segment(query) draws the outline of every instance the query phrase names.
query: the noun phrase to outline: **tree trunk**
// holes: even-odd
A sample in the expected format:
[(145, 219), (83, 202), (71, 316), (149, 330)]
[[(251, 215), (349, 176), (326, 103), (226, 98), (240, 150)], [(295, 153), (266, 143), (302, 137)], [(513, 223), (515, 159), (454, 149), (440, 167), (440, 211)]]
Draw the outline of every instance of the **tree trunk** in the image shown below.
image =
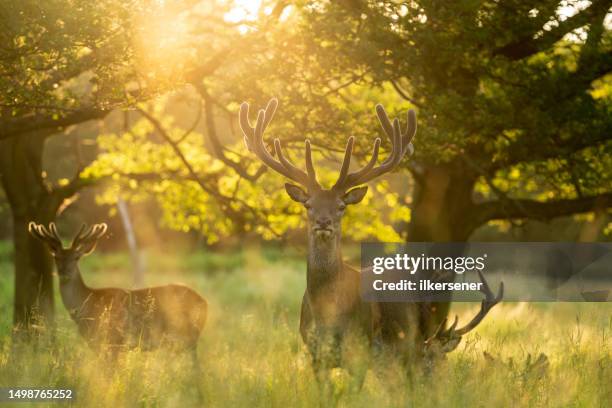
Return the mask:
[(15, 276), (14, 309), (13, 319), (15, 328), (19, 331), (22, 329), (38, 331), (52, 327), (54, 314), (53, 279), (53, 262), (46, 247), (40, 242), (31, 237), (27, 230), (27, 225), (30, 219), (39, 219), (39, 217), (32, 216), (27, 219), (13, 217), (14, 225)]
[[(476, 176), (467, 169), (457, 164), (428, 166), (420, 177), (420, 184), (416, 187), (413, 199), (411, 221), (407, 228), (407, 242), (465, 242), (477, 226), (475, 222), (472, 194)], [(419, 331), (422, 339), (429, 337), (448, 315), (450, 306), (450, 302), (419, 303)], [(454, 280), (454, 273), (448, 280)]]
[(143, 287), (144, 283), (144, 268), (142, 255), (139, 250), (134, 229), (127, 204), (120, 195), (117, 200), (117, 206), (124, 229), (131, 257), (133, 270), (133, 285), (137, 288)]
[(462, 242), (467, 240), (471, 234), (478, 226), (473, 216), (474, 206), (472, 199), (473, 190), (476, 177), (463, 167), (448, 165), (439, 165), (426, 168), (421, 176), (421, 184), (417, 185), (413, 198), (411, 221), (408, 226), (407, 237), (408, 242)]
[(12, 213), (15, 262), (15, 283), (13, 321), (16, 333), (29, 335), (39, 331), (43, 328), (52, 328), (54, 316), (53, 277), (53, 263), (47, 248), (40, 242), (31, 237), (27, 230), (28, 222), (33, 221), (46, 224), (53, 221), (63, 201), (62, 196), (48, 188), (42, 170), (42, 156), (46, 135), (21, 135), (0, 142), (0, 182), (6, 194)]

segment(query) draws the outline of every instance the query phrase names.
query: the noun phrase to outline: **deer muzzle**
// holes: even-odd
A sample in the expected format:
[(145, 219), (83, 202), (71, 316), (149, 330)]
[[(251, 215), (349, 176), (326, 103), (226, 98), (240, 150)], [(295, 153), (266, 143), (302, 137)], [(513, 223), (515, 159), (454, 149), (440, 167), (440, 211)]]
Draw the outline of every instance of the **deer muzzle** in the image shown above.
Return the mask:
[(333, 230), (331, 227), (327, 227), (317, 226), (313, 228), (313, 231), (316, 237), (321, 238), (327, 239), (331, 237), (333, 234)]

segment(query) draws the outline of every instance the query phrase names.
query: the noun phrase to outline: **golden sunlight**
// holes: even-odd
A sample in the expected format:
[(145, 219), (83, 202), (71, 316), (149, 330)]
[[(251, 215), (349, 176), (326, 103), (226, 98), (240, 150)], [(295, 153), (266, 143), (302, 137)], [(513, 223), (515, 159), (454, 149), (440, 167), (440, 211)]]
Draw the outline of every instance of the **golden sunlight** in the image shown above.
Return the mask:
[(136, 24), (137, 28), (136, 49), (140, 57), (142, 70), (149, 79), (156, 79), (169, 78), (183, 70), (185, 63), (189, 60), (191, 49), (189, 42), (191, 38), (191, 29), (189, 25), (188, 13), (177, 10), (160, 1), (158, 6), (140, 15)]
[(227, 21), (236, 23), (242, 21), (252, 21), (256, 19), (260, 9), (261, 5), (261, 0), (237, 0), (233, 2), (234, 6), (225, 16)]
[(255, 22), (260, 15), (271, 13), (272, 7), (267, 6), (260, 0), (235, 0), (221, 1), (214, 3), (200, 3), (191, 10), (181, 7), (172, 2), (160, 1), (138, 16), (135, 21), (136, 32), (135, 45), (143, 75), (150, 80), (155, 81), (170, 80), (185, 71), (186, 67), (196, 58), (195, 51), (191, 45), (201, 29), (193, 18), (193, 11), (197, 9), (201, 16), (219, 14), (223, 20), (234, 25), (235, 29), (244, 34), (251, 29), (251, 23)]

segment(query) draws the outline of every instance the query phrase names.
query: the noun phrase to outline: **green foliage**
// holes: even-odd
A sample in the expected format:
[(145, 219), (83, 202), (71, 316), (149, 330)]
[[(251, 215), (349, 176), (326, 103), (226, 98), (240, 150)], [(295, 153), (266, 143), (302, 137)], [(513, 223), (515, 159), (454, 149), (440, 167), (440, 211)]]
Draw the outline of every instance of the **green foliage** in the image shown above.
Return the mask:
[[(576, 18), (567, 15), (568, 9), (561, 9), (556, 1), (544, 1), (526, 3), (516, 2), (504, 5), (488, 2), (462, 1), (447, 3), (420, 1), (407, 4), (399, 2), (306, 2), (301, 23), (302, 32), (308, 33), (309, 55), (316, 55), (316, 61), (331, 71), (325, 78), (341, 74), (346, 78), (365, 72), (364, 81), (372, 85), (383, 85), (392, 82), (419, 108), (419, 133), (415, 160), (425, 165), (442, 162), (453, 165), (468, 178), (472, 172), (482, 180), (493, 179), (502, 191), (517, 197), (571, 197), (609, 192), (612, 181), (610, 170), (612, 118), (612, 99), (609, 92), (610, 53), (612, 42), (609, 26), (603, 24), (608, 10), (600, 3)], [(521, 172), (520, 183), (507, 178), (515, 166)], [(577, 15), (584, 5), (568, 5)], [(573, 32), (564, 26), (581, 28)], [(582, 19), (582, 23), (573, 24), (572, 20)], [(516, 48), (503, 48), (516, 43)], [(369, 120), (365, 114), (359, 120)]]
[[(107, 179), (111, 182), (102, 194), (98, 196), (99, 203), (114, 204), (120, 194), (127, 200), (138, 201), (153, 196), (163, 211), (163, 225), (179, 231), (197, 230), (206, 238), (208, 243), (214, 243), (237, 232), (255, 232), (266, 239), (277, 238), (294, 229), (303, 227), (304, 218), (301, 206), (290, 200), (282, 187), (285, 181), (283, 177), (271, 171), (266, 172), (257, 182), (246, 181), (210, 154), (202, 142), (205, 136), (195, 130), (185, 137), (186, 129), (177, 124), (173, 116), (161, 113), (168, 100), (162, 98), (144, 108), (157, 112), (165, 129), (173, 140), (182, 139), (180, 146), (186, 159), (199, 177), (210, 182), (216, 192), (232, 199), (232, 208), (242, 213), (241, 225), (236, 225), (236, 220), (227, 214), (216, 196), (203, 191), (201, 187), (192, 177), (169, 145), (159, 138), (150, 122), (144, 118), (137, 119), (127, 131), (102, 135), (97, 140), (102, 153), (80, 176), (89, 179)], [(351, 237), (355, 239), (375, 238), (390, 241), (400, 240), (398, 233), (388, 223), (409, 220), (410, 214), (408, 209), (398, 204), (398, 199), (385, 182), (377, 185), (358, 208), (350, 209), (344, 221)], [(337, 169), (319, 166), (318, 176), (324, 183), (331, 185), (337, 176)], [(243, 142), (228, 147), (230, 151), (243, 156), (249, 156)], [(321, 151), (315, 151), (314, 159), (323, 162), (325, 158)], [(247, 169), (251, 173), (255, 173), (258, 164), (252, 162)], [(304, 152), (296, 151), (294, 159), (297, 163)], [(379, 216), (391, 207), (388, 218)]]
[(11, 241), (0, 240), (0, 265), (6, 262), (8, 263), (13, 257), (14, 251), (14, 247), (11, 242)]
[[(159, 275), (166, 273), (173, 275), (180, 274), (188, 274), (192, 273), (210, 275), (220, 273), (234, 272), (245, 267), (245, 253), (235, 249), (232, 255), (222, 252), (206, 251), (200, 249), (194, 252), (180, 251), (170, 254), (154, 251), (144, 251), (143, 256), (146, 261), (145, 266), (148, 274)], [(115, 273), (132, 268), (132, 262), (128, 254), (122, 253), (106, 254), (102, 257), (92, 257), (84, 258), (81, 262), (84, 270), (94, 273)]]
[(129, 64), (132, 35), (131, 16), (138, 2), (130, 1), (103, 0), (94, 2), (77, 0), (51, 0), (43, 2), (27, 0), (17, 2), (4, 0), (0, 5), (0, 16), (3, 22), (0, 38), (4, 46), (1, 51), (0, 82), (3, 91), (0, 97), (4, 108), (14, 117), (36, 111), (55, 111), (58, 119), (68, 111), (86, 105), (108, 106), (123, 98), (123, 85), (129, 76), (133, 76), (133, 68)]
[[(246, 100), (262, 108), (271, 94), (279, 97), (280, 106), (265, 139), (280, 138), (295, 164), (302, 165), (304, 138), (312, 140), (319, 173), (325, 183), (332, 183), (347, 136), (356, 134), (355, 162), (364, 164), (376, 136), (384, 136), (373, 113), (375, 102), (382, 102), (392, 115), (404, 120), (406, 109), (416, 108), (420, 116), (415, 156), (402, 163), (411, 173), (427, 178), (429, 169), (443, 167), (468, 190), (460, 193), (465, 197), (477, 196), (479, 201), (512, 198), (528, 198), (540, 201), (608, 193), (612, 184), (610, 142), (612, 123), (608, 56), (611, 44), (608, 26), (600, 30), (605, 12), (596, 6), (578, 17), (584, 21), (576, 26), (555, 2), (544, 0), (527, 6), (519, 1), (507, 7), (487, 2), (462, 1), (445, 4), (427, 1), (409, 3), (302, 1), (275, 22), (261, 18), (242, 31), (221, 24), (204, 33), (213, 51), (231, 50), (231, 58), (213, 57), (217, 69), (190, 81), (197, 92), (180, 91), (182, 99), (206, 99), (215, 106), (205, 113), (226, 126), (213, 126), (227, 148), (226, 154), (254, 175), (258, 165), (243, 145), (235, 124), (239, 102)], [(202, 177), (212, 177), (216, 192), (232, 197), (232, 207), (244, 216), (238, 221), (224, 210), (215, 196), (200, 193), (194, 180), (174, 183), (170, 175), (189, 180), (189, 176), (167, 147), (158, 146), (150, 126), (139, 120), (131, 131), (139, 140), (120, 131), (101, 143), (106, 152), (91, 174), (113, 173), (124, 194), (153, 193), (164, 212), (164, 224), (178, 230), (199, 230), (211, 243), (237, 232), (255, 231), (269, 240), (302, 225), (301, 209), (283, 194), (283, 178), (267, 173), (255, 182), (241, 180), (237, 173), (216, 161), (218, 154), (200, 142), (210, 140), (210, 124), (186, 138), (182, 150)], [(375, 181), (366, 201), (348, 215), (346, 232), (356, 239), (405, 240), (407, 223), (411, 221), (409, 194), (414, 193), (403, 181), (379, 189)], [(154, 110), (176, 138), (189, 127), (177, 119), (177, 103), (161, 99)], [(122, 173), (161, 172), (163, 182), (120, 181)], [(555, 26), (564, 31), (566, 24), (582, 28), (572, 34), (556, 35)], [(541, 29), (546, 40), (524, 40)], [(103, 202), (111, 202), (118, 192), (116, 187)], [(382, 157), (389, 146), (383, 137)], [(523, 40), (525, 47), (509, 47)], [(401, 225), (397, 232), (390, 225)]]
[[(180, 144), (184, 157), (212, 189), (204, 192), (150, 122), (140, 115), (122, 127), (114, 119), (99, 139), (100, 159), (81, 175), (86, 180), (106, 179), (108, 188), (98, 197), (101, 203), (113, 203), (119, 194), (134, 202), (153, 196), (163, 211), (162, 224), (180, 231), (198, 230), (211, 244), (233, 234), (255, 232), (269, 240), (303, 226), (302, 209), (283, 194), (283, 179), (269, 171), (253, 183), (223, 163), (211, 140), (214, 128), (227, 156), (252, 175), (260, 166), (243, 145), (235, 123), (239, 102), (246, 100), (261, 108), (272, 94), (280, 97), (280, 108), (266, 135), (267, 142), (278, 136), (296, 164), (303, 163), (303, 139), (312, 140), (321, 179), (329, 185), (337, 173), (339, 157), (349, 134), (357, 135), (354, 164), (366, 162), (375, 136), (383, 136), (372, 109), (381, 101), (393, 116), (403, 117), (409, 107), (419, 111), (416, 155), (401, 165), (413, 174), (426, 175), (428, 169), (441, 165), (466, 180), (465, 184), (481, 201), (506, 196), (541, 200), (608, 193), (612, 184), (610, 156), (611, 107), (609, 66), (610, 33), (597, 6), (571, 34), (555, 36), (574, 17), (562, 16), (556, 2), (545, 0), (527, 6), (518, 1), (507, 7), (487, 2), (460, 1), (442, 5), (428, 1), (405, 3), (300, 1), (276, 16), (272, 11), (276, 2), (265, 2), (258, 16), (233, 23), (227, 13), (236, 7), (235, 2), (212, 2), (203, 13), (188, 2), (99, 1), (54, 0), (39, 6), (36, 2), (3, 2), (2, 14), (10, 23), (2, 33), (7, 46), (1, 84), (7, 91), (2, 95), (14, 116), (50, 111), (30, 104), (60, 107), (52, 115), (90, 103), (98, 107), (129, 106), (168, 90), (176, 91), (141, 106), (155, 116), (174, 139), (179, 140), (192, 125), (183, 108), (204, 110), (202, 121)], [(405, 240), (410, 214), (412, 183), (391, 177), (381, 189), (375, 180), (365, 203), (349, 212), (346, 230), (355, 239)], [(545, 41), (524, 40), (540, 30)], [(388, 151), (388, 141), (383, 137), (381, 157)], [(523, 40), (525, 47), (507, 47)], [(530, 55), (515, 55), (527, 49)], [(35, 69), (43, 60), (45, 69)]]

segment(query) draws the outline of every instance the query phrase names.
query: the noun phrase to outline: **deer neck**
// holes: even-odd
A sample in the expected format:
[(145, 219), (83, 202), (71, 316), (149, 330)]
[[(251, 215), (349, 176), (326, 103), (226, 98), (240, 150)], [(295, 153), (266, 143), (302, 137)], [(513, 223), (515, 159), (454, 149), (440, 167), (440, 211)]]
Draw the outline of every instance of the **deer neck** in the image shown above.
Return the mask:
[(311, 295), (320, 290), (333, 284), (338, 278), (342, 272), (343, 267), (341, 251), (341, 234), (339, 233), (334, 237), (330, 237), (330, 239), (324, 240), (316, 237), (313, 233), (309, 233), (309, 245), (307, 265), (307, 290)]
[(60, 276), (60, 293), (64, 305), (72, 316), (74, 312), (79, 310), (91, 294), (92, 290), (86, 286), (83, 280), (78, 266), (74, 266), (75, 270), (67, 277)]

